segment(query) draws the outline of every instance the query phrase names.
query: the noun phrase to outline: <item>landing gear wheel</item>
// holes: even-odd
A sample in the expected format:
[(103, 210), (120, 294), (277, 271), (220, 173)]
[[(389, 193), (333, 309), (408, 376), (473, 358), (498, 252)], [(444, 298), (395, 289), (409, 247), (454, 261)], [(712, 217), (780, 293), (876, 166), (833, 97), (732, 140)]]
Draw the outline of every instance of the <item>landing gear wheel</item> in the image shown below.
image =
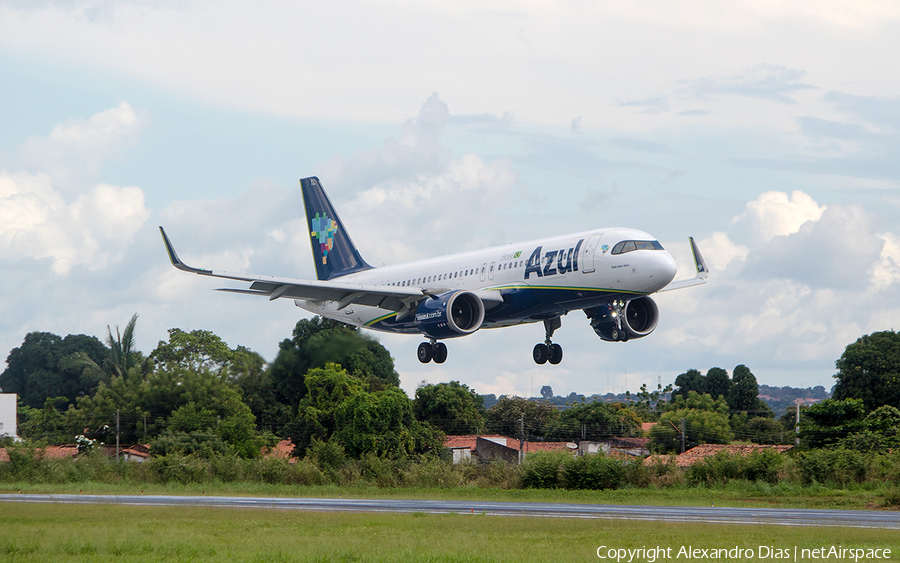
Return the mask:
[(558, 344), (551, 344), (549, 347), (549, 363), (555, 365), (559, 364), (562, 360), (563, 356), (563, 352), (562, 347)]
[(428, 342), (422, 342), (418, 347), (417, 352), (417, 356), (420, 362), (424, 364), (429, 363), (432, 359), (434, 355), (433, 348), (432, 344)]
[(613, 341), (619, 341), (620, 339), (620, 333), (617, 329), (613, 329), (610, 334)]
[(446, 345), (440, 342), (438, 342), (433, 345), (433, 358), (434, 362), (440, 364), (444, 362), (447, 358), (448, 353)]
[(550, 351), (547, 345), (542, 343), (540, 343), (534, 346), (533, 353), (533, 357), (534, 361), (538, 364), (545, 364), (550, 357)]

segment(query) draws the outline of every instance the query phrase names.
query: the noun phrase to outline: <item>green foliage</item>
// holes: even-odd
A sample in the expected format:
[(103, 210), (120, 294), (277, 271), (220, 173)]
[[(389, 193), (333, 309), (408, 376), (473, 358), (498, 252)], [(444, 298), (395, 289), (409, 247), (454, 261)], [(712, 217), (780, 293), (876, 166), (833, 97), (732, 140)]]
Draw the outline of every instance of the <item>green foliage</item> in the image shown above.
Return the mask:
[(335, 413), (336, 430), (334, 436), (344, 444), (349, 455), (356, 457), (368, 454), (398, 456), (405, 456), (413, 454), (425, 454), (438, 455), (443, 445), (443, 434), (416, 420), (413, 415), (411, 402), (400, 388), (389, 388), (375, 393), (359, 393), (342, 403)]
[(138, 315), (134, 314), (127, 325), (123, 333), (119, 333), (118, 325), (116, 328), (116, 338), (113, 337), (111, 329), (107, 325), (108, 333), (106, 342), (110, 349), (109, 359), (107, 365), (112, 373), (121, 377), (128, 372), (128, 370), (137, 365), (137, 356), (135, 348), (135, 341), (134, 332)]
[(219, 337), (210, 331), (200, 330), (195, 330), (188, 333), (176, 328), (168, 330), (169, 336), (168, 342), (160, 341), (156, 349), (151, 353), (150, 357), (157, 365), (157, 371), (170, 372), (181, 372), (210, 373), (218, 376), (229, 377), (235, 353)]
[(524, 398), (518, 397), (501, 396), (497, 403), (488, 410), (485, 418), (486, 432), (509, 436), (518, 436), (520, 432), (519, 418), (524, 416), (524, 424), (526, 439), (543, 439), (546, 435), (550, 426), (559, 416), (559, 412), (551, 405), (544, 401), (530, 401)]
[(570, 456), (563, 460), (560, 476), (562, 485), (568, 489), (587, 489), (591, 490), (614, 489), (622, 485), (625, 472), (623, 462), (600, 453), (594, 455)]
[(320, 467), (333, 471), (339, 469), (345, 462), (347, 458), (344, 447), (336, 440), (321, 441), (317, 439), (313, 439), (309, 447), (306, 451), (306, 458), (314, 462)]
[(292, 339), (283, 341), (280, 345), (278, 354), (271, 367), (270, 374), (272, 383), (280, 401), (288, 405), (298, 405), (308, 391), (304, 376), (312, 369), (325, 367), (329, 363), (338, 364), (351, 374), (365, 382), (372, 391), (399, 385), (399, 377), (394, 368), (393, 360), (387, 350), (375, 340), (359, 333), (356, 328), (336, 321), (316, 316), (311, 319), (301, 319), (295, 326)]
[(870, 454), (842, 448), (832, 450), (824, 449), (812, 450), (798, 453), (795, 458), (803, 483), (835, 483), (841, 485), (864, 482), (868, 477), (873, 467), (873, 459)]
[(74, 434), (66, 430), (65, 418), (57, 409), (57, 405), (67, 403), (67, 397), (46, 398), (43, 408), (39, 409), (22, 405), (18, 406), (18, 432), (20, 437), (31, 440), (51, 444), (62, 444), (71, 442)]
[(734, 368), (732, 380), (734, 385), (726, 397), (730, 410), (734, 412), (745, 412), (758, 414), (769, 417), (774, 415), (769, 407), (762, 401), (758, 398), (759, 388), (756, 378), (746, 366), (740, 364)]
[(521, 467), (521, 478), (522, 486), (526, 488), (556, 488), (560, 486), (560, 471), (564, 461), (572, 455), (565, 452), (540, 451), (526, 455)]
[(33, 408), (41, 408), (49, 397), (66, 397), (66, 403), (73, 403), (80, 397), (90, 394), (105, 376), (102, 370), (87, 370), (66, 360), (80, 355), (89, 359), (96, 365), (104, 364), (110, 352), (97, 338), (84, 335), (69, 335), (64, 338), (45, 332), (33, 332), (26, 335), (22, 345), (12, 350), (7, 358), (7, 367), (0, 376), (0, 388), (7, 393), (17, 393), (24, 405)]
[(779, 482), (779, 471), (787, 463), (788, 457), (771, 449), (765, 449), (743, 456), (737, 453), (731, 453), (724, 451), (689, 466), (686, 471), (687, 481), (692, 484), (722, 484), (737, 479), (752, 481), (760, 481), (773, 484)]
[(900, 446), (900, 410), (892, 406), (884, 405), (867, 415), (860, 425), (864, 428), (860, 431), (850, 433), (847, 437), (840, 441), (840, 446), (850, 449), (869, 452), (874, 451), (887, 451)]
[(672, 393), (672, 398), (683, 395), (686, 396), (689, 392), (693, 391), (700, 395), (707, 393), (707, 389), (706, 380), (699, 370), (695, 369), (690, 369), (676, 377), (675, 382), (676, 389)]
[(466, 385), (454, 380), (449, 383), (441, 383), (433, 385), (427, 385), (416, 390), (416, 397), (413, 403), (413, 410), (417, 420), (427, 422), (437, 429), (449, 435), (477, 434), (484, 425), (483, 406), (483, 398)]
[(611, 403), (593, 402), (569, 408), (561, 412), (556, 420), (549, 424), (548, 433), (548, 439), (559, 441), (600, 440), (614, 436), (630, 436), (639, 435), (641, 431), (641, 420), (635, 411), (620, 403)]
[(706, 411), (727, 415), (729, 411), (728, 405), (724, 398), (714, 399), (710, 394), (706, 393), (701, 395), (695, 391), (689, 391), (688, 393), (675, 396), (669, 403), (665, 405), (663, 410), (667, 412), (688, 409)]
[[(733, 438), (727, 415), (713, 410), (701, 410), (694, 408), (687, 408), (663, 413), (660, 418), (660, 422), (651, 429), (651, 436), (650, 449), (655, 452), (662, 453), (674, 452), (679, 450), (681, 441), (680, 435), (681, 419), (685, 420), (684, 428), (685, 434), (685, 448), (688, 449), (698, 444), (709, 443), (725, 444), (730, 442)], [(700, 398), (703, 404), (707, 404), (712, 400), (704, 401)]]
[(837, 380), (832, 397), (837, 400), (848, 399), (861, 399), (867, 412), (884, 405), (900, 407), (900, 334), (893, 331), (883, 331), (864, 336), (847, 346), (840, 359), (835, 362), (838, 372), (834, 376)]
[(755, 417), (748, 420), (745, 426), (746, 436), (753, 442), (759, 444), (788, 444), (793, 442), (794, 438), (794, 433), (790, 431), (786, 431), (783, 425), (774, 419), (762, 417)]
[(865, 430), (863, 420), (866, 414), (864, 403), (862, 399), (828, 399), (809, 407), (802, 412), (800, 430), (802, 442), (806, 447), (817, 448), (835, 446), (850, 434)]

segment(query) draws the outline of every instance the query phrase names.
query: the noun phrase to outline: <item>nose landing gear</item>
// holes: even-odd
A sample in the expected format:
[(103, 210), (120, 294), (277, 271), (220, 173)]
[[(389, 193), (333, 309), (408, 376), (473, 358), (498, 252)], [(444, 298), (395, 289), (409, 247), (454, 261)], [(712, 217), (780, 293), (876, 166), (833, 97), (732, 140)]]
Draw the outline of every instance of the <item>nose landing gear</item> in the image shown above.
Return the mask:
[(563, 355), (563, 351), (561, 345), (550, 342), (553, 334), (561, 325), (561, 321), (560, 317), (555, 317), (543, 321), (545, 329), (546, 338), (544, 343), (536, 344), (533, 350), (533, 359), (538, 364), (544, 364), (548, 362), (554, 365), (558, 364), (562, 361)]
[(447, 360), (448, 353), (446, 345), (441, 342), (438, 342), (432, 339), (430, 342), (424, 342), (419, 345), (417, 351), (417, 357), (421, 363), (428, 363), (433, 360), (436, 363), (442, 363)]

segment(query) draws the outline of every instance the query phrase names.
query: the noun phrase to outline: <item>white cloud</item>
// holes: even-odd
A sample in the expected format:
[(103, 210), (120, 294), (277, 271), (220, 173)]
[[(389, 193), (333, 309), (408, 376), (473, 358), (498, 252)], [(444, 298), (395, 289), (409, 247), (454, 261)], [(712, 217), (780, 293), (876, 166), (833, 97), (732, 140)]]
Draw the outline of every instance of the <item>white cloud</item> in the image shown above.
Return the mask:
[(871, 279), (872, 284), (876, 290), (883, 290), (895, 284), (900, 284), (900, 238), (890, 233), (876, 234), (876, 236), (884, 241), (884, 242), (878, 262), (873, 266)]
[(816, 221), (821, 217), (827, 206), (820, 206), (807, 194), (798, 190), (789, 195), (783, 192), (773, 191), (763, 193), (755, 200), (747, 203), (745, 210), (741, 215), (733, 218), (732, 225), (746, 220), (749, 225), (755, 238), (767, 242), (778, 236), (788, 235), (798, 232), (801, 226), (808, 221)]
[(68, 205), (61, 194), (55, 190), (49, 177), (45, 174), (9, 173), (4, 171), (0, 173), (0, 249), (5, 259), (16, 258), (52, 259), (55, 274), (66, 275), (74, 265), (83, 265), (92, 269), (102, 269), (111, 260), (119, 260), (135, 233), (149, 216), (149, 210), (145, 209), (143, 192), (138, 187), (122, 187), (100, 184)]
[(370, 252), (373, 264), (401, 262), (433, 255), (437, 252), (454, 252), (494, 243), (498, 230), (484, 228), (513, 193), (517, 179), (508, 157), (487, 161), (477, 154), (467, 154), (456, 160), (442, 138), (450, 115), (446, 104), (434, 93), (422, 106), (417, 118), (404, 123), (399, 139), (387, 138), (380, 148), (361, 151), (348, 158), (333, 158), (323, 165), (322, 178), (327, 178), (326, 186), (333, 199), (355, 192), (355, 198), (336, 206), (351, 233), (366, 232), (365, 239), (357, 239), (357, 244)]
[(141, 121), (133, 108), (126, 102), (121, 102), (118, 106), (95, 114), (89, 118), (72, 119), (54, 126), (48, 136), (35, 136), (27, 139), (17, 151), (17, 159), (24, 168), (48, 174), (53, 177), (55, 184), (65, 190), (74, 191), (92, 182), (103, 166), (108, 160), (136, 142), (141, 126)]

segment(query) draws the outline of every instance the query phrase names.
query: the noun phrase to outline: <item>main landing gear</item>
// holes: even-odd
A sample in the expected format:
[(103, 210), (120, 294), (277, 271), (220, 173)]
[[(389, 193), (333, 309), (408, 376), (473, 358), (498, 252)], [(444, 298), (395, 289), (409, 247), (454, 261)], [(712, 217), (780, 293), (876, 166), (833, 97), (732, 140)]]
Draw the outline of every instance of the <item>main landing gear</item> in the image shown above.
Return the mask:
[(438, 342), (433, 339), (429, 342), (423, 342), (418, 346), (417, 353), (417, 357), (421, 363), (427, 363), (433, 360), (436, 363), (443, 363), (447, 358), (448, 353), (446, 345), (441, 342)]
[(538, 364), (544, 364), (548, 362), (554, 365), (559, 364), (563, 357), (563, 351), (561, 345), (550, 342), (553, 334), (561, 325), (561, 321), (560, 317), (556, 317), (543, 320), (545, 330), (546, 338), (544, 343), (536, 344), (533, 350), (533, 359)]

